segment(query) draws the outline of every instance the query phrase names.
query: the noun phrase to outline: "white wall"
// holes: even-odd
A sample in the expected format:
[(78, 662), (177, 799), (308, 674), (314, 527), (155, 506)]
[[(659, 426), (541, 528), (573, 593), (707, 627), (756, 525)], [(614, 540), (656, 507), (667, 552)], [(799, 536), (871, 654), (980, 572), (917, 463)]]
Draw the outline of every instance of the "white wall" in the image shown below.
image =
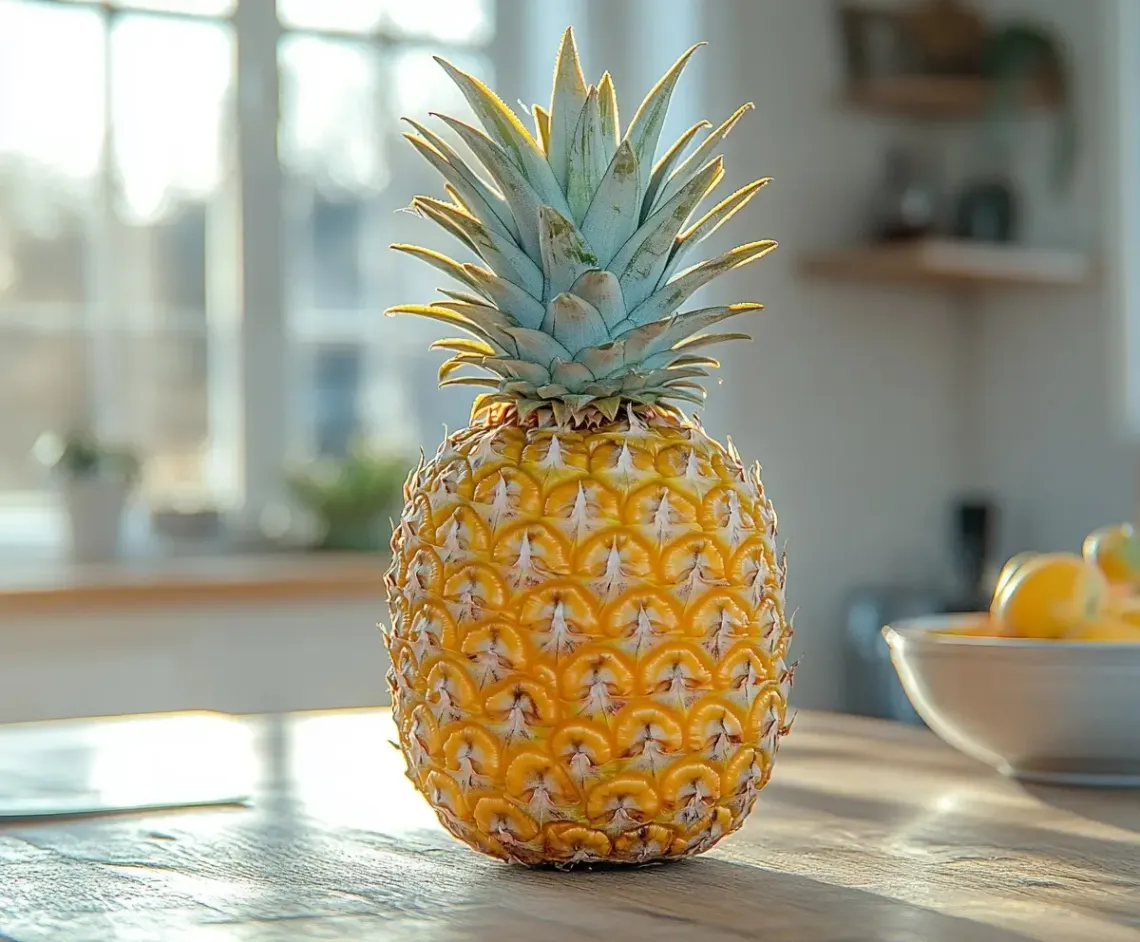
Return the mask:
[(1027, 240), (1043, 243), (1087, 247), (1108, 267), (1100, 281), (1087, 290), (990, 298), (984, 311), (979, 379), (986, 410), (978, 417), (986, 484), (1009, 510), (1003, 545), (1007, 553), (1026, 548), (1074, 550), (1092, 528), (1136, 516), (1136, 448), (1123, 436), (1120, 338), (1122, 316), (1114, 284), (1115, 223), (1121, 191), (1114, 177), (1117, 114), (1114, 42), (1116, 0), (993, 0), (987, 5), (996, 17), (1024, 14), (1049, 25), (1070, 42), (1081, 126), (1081, 157), (1079, 173), (1071, 193), (1055, 195), (1045, 176), (1051, 137), (1048, 123), (1034, 121), (1022, 148), (1021, 177), (1026, 180)]
[(371, 706), (388, 703), (386, 650), (376, 623), (384, 611), (373, 600), (301, 600), (278, 605), (261, 602), (181, 604), (174, 608), (126, 606), (119, 610), (83, 611), (5, 616), (0, 627), (0, 724), (88, 716), (203, 709), (242, 713)]
[(944, 578), (947, 540), (946, 509), (959, 481), (959, 467), (953, 444), (956, 322), (946, 300), (936, 295), (807, 282), (796, 273), (801, 254), (844, 245), (857, 239), (867, 192), (876, 181), (885, 144), (902, 130), (881, 120), (847, 112), (839, 106), (840, 68), (831, 3), (821, 0), (741, 0), (730, 17), (720, 13), (728, 4), (710, 4), (709, 32), (716, 64), (711, 92), (719, 110), (753, 99), (758, 109), (729, 140), (729, 171), (739, 184), (759, 175), (775, 178), (731, 232), (736, 239), (772, 237), (781, 243), (776, 253), (725, 282), (734, 297), (763, 301), (769, 308), (752, 323), (755, 341), (726, 356), (725, 386), (712, 386), (707, 423), (718, 433), (731, 432), (744, 457), (761, 461), (789, 551), (789, 605), (799, 608), (796, 623), (803, 662), (797, 677), (797, 702), (803, 706), (834, 707), (841, 701), (842, 618), (846, 595), (855, 584)]

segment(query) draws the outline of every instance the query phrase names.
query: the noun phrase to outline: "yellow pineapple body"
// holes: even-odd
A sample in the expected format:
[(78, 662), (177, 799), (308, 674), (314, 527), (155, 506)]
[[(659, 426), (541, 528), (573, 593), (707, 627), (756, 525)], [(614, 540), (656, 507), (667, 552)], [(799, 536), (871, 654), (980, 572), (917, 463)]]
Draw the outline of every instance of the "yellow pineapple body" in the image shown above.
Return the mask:
[(771, 773), (773, 758), (786, 727), (791, 671), (785, 660), (791, 633), (784, 611), (784, 569), (775, 547), (776, 521), (756, 468), (747, 474), (736, 456), (685, 419), (653, 414), (646, 420), (629, 416), (594, 431), (525, 427), (494, 417), (454, 434), (408, 479), (406, 510), (393, 536), (388, 585), (392, 625), (387, 637), (393, 709), (409, 776), (453, 835), (487, 854), (524, 863), (641, 862), (701, 852), (741, 825)]

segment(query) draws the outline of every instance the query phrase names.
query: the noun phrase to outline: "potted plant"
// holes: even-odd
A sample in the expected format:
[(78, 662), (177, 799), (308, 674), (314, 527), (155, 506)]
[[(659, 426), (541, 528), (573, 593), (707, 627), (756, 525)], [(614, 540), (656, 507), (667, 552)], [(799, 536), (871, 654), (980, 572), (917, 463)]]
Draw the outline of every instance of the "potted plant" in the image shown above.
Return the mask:
[(37, 446), (38, 455), (48, 464), (59, 487), (67, 515), (70, 557), (75, 562), (102, 562), (118, 557), (124, 510), (139, 473), (139, 461), (131, 450), (101, 442), (92, 432), (73, 430), (61, 438), (53, 435), (45, 436)]
[(1052, 166), (1052, 180), (1058, 190), (1071, 183), (1078, 150), (1078, 131), (1070, 72), (1064, 47), (1061, 41), (1046, 29), (1029, 22), (1011, 22), (997, 27), (988, 38), (983, 55), (983, 73), (990, 82), (993, 90), (988, 106), (988, 124), (994, 140), (1007, 129), (1030, 96), (1025, 95), (1028, 88), (1035, 88), (1044, 102), (1055, 110), (1055, 141)]
[(400, 509), (403, 497), (403, 487), (412, 463), (404, 456), (357, 440), (342, 459), (321, 458), (291, 471), (286, 475), (289, 488), (296, 500), (319, 519), (321, 531), (317, 544), (317, 549), (368, 552), (383, 549), (390, 535), (389, 520)]

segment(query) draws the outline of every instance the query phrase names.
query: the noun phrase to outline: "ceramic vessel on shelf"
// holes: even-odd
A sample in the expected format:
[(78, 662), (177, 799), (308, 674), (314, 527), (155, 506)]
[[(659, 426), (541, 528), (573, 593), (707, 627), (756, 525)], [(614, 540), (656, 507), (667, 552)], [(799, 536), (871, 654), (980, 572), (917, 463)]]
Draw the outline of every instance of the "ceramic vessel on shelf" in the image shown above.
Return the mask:
[(883, 629), (895, 668), (911, 702), (930, 728), (950, 745), (1006, 775), (1024, 780), (1056, 784), (1140, 788), (1140, 643), (1031, 640), (983, 635), (987, 614), (924, 617), (900, 621)]

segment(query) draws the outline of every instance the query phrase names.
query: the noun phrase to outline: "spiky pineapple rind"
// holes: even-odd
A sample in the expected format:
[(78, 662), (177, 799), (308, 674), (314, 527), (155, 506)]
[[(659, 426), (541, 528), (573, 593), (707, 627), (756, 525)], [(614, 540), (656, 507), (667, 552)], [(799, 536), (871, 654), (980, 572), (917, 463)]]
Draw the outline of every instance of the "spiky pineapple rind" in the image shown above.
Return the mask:
[(741, 826), (769, 777), (786, 722), (792, 669), (785, 663), (792, 630), (784, 611), (785, 570), (776, 548), (776, 520), (756, 469), (747, 474), (732, 446), (722, 447), (687, 420), (656, 416), (648, 424), (629, 412), (600, 431), (581, 432), (523, 427), (501, 418), (455, 433), (408, 477), (408, 503), (392, 538), (393, 561), (386, 577), (393, 625), (385, 637), (392, 663), (389, 684), (408, 774), (451, 834), (489, 856), (533, 866), (649, 862), (701, 853)]

